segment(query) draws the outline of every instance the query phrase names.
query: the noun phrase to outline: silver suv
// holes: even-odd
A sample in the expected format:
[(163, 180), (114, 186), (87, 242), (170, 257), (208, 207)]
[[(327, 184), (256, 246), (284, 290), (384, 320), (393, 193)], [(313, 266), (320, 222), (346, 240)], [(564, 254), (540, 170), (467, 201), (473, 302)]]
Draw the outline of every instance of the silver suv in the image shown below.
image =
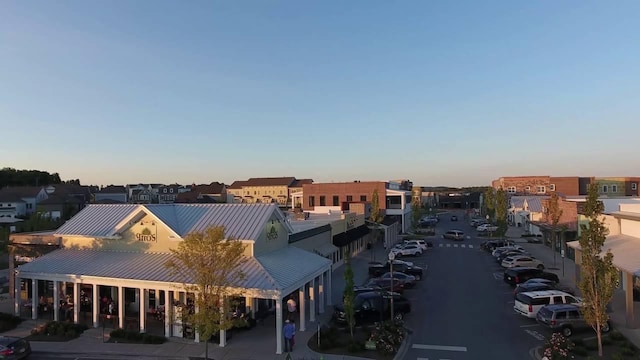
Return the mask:
[(463, 232), (459, 230), (452, 230), (448, 231), (442, 235), (444, 239), (461, 240), (465, 239), (463, 238), (465, 237)]
[[(538, 323), (549, 328), (555, 332), (561, 332), (566, 337), (570, 337), (575, 331), (591, 329), (591, 326), (587, 324), (582, 314), (578, 305), (572, 304), (558, 304), (556, 305), (548, 305), (539, 310), (536, 316)], [(610, 325), (608, 322), (602, 325), (602, 332), (606, 333), (610, 331)]]

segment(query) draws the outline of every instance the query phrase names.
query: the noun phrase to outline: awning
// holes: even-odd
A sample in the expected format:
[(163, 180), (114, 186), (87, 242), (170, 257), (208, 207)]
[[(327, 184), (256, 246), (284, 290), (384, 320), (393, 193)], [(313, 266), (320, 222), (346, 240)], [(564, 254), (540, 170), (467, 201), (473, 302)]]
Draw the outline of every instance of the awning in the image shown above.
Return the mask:
[[(638, 238), (626, 235), (614, 235), (612, 236), (608, 236), (602, 248), (601, 256), (605, 254), (610, 250), (613, 255), (613, 265), (619, 269), (628, 272), (637, 276), (640, 276), (640, 238)], [(582, 250), (579, 241), (573, 241), (571, 242), (567, 242), (567, 246), (577, 250)]]
[(333, 237), (333, 244), (338, 247), (346, 246), (350, 243), (359, 239), (368, 234), (370, 230), (367, 225), (362, 225), (354, 229), (349, 230), (349, 231), (338, 234)]
[[(24, 278), (46, 279), (56, 277), (68, 277), (70, 281), (91, 278), (93, 282), (97, 278), (116, 280), (146, 281), (179, 285), (185, 283), (190, 283), (189, 279), (184, 279), (171, 273), (164, 265), (174, 257), (169, 253), (153, 253), (95, 250), (62, 249), (53, 251), (19, 267), (18, 276)], [(245, 276), (241, 283), (235, 284), (236, 289), (253, 290), (262, 293), (270, 293), (281, 292), (285, 294), (299, 288), (323, 272), (331, 269), (332, 261), (316, 254), (292, 246), (288, 246), (256, 257), (248, 258), (241, 268)]]
[(328, 257), (339, 250), (339, 248), (334, 245), (330, 243), (326, 243), (314, 249), (314, 252), (324, 257)]

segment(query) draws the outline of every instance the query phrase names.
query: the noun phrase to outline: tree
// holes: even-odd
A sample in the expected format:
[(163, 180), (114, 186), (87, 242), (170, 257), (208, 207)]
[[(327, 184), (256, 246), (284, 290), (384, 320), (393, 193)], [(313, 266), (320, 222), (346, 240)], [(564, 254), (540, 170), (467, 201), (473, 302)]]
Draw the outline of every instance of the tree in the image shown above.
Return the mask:
[(496, 225), (498, 226), (497, 235), (501, 237), (505, 235), (508, 228), (507, 218), (508, 212), (508, 199), (507, 194), (504, 189), (500, 189), (495, 192), (494, 199), (495, 202), (494, 209), (496, 220)]
[(554, 268), (556, 265), (557, 229), (559, 221), (564, 211), (559, 207), (559, 197), (556, 191), (552, 192), (548, 201), (548, 205), (546, 210), (547, 220), (551, 225), (551, 235), (553, 254), (553, 260)]
[(487, 188), (484, 193), (483, 203), (484, 213), (486, 215), (488, 215), (490, 220), (493, 220), (495, 213), (495, 205), (496, 201), (495, 190), (492, 188)]
[(588, 226), (583, 224), (579, 242), (581, 249), (581, 267), (579, 287), (583, 299), (582, 308), (585, 319), (590, 326), (595, 330), (598, 343), (598, 355), (602, 358), (602, 325), (608, 321), (608, 315), (606, 309), (607, 305), (612, 299), (618, 280), (618, 271), (613, 264), (613, 254), (609, 251), (603, 255), (602, 248), (608, 234), (608, 230), (601, 218), (604, 208), (603, 203), (598, 200), (598, 184), (590, 184), (588, 192), (588, 196), (583, 209), (583, 213), (588, 219)]
[(169, 271), (183, 280), (185, 291), (195, 293), (194, 301), (195, 311), (189, 311), (183, 312), (186, 321), (191, 324), (205, 341), (205, 355), (208, 359), (208, 341), (212, 335), (222, 330), (227, 330), (233, 326), (235, 322), (227, 316), (231, 311), (231, 305), (229, 299), (240, 294), (235, 287), (246, 277), (241, 268), (246, 259), (244, 255), (244, 244), (237, 240), (225, 238), (225, 227), (211, 227), (202, 232), (197, 232), (187, 235), (177, 248), (171, 250), (175, 258), (164, 264)]
[(412, 200), (411, 206), (412, 226), (416, 227), (419, 221), (421, 216), (421, 212), (420, 199), (419, 197), (414, 196)]
[[(379, 225), (382, 221), (383, 217), (380, 210), (378, 190), (374, 189), (372, 197), (371, 208), (370, 220), (374, 225), (373, 244), (375, 245), (377, 243), (379, 235)], [(372, 258), (375, 262), (375, 246), (372, 246)]]
[(345, 263), (344, 278), (345, 282), (344, 297), (343, 301), (345, 314), (351, 337), (353, 339), (354, 334), (355, 318), (354, 299), (355, 301), (354, 282), (354, 275), (353, 270), (351, 264), (351, 255), (347, 252), (345, 259)]

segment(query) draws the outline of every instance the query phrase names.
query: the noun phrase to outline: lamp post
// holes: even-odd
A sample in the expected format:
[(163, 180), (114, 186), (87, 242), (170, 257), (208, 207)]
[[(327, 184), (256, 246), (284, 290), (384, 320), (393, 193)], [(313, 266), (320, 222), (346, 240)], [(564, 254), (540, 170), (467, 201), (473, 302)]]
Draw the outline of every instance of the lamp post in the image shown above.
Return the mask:
[[(490, 217), (488, 213), (486, 216), (487, 224), (488, 222), (489, 226), (491, 226), (489, 219), (490, 221)], [(490, 231), (490, 236), (488, 237), (492, 238), (492, 232), (494, 231)]]
[(393, 272), (393, 262), (395, 259), (395, 253), (391, 250), (388, 255), (389, 262), (390, 266), (390, 291), (390, 307), (391, 319), (393, 322), (394, 316), (394, 298), (393, 293), (394, 289), (393, 285), (394, 281)]

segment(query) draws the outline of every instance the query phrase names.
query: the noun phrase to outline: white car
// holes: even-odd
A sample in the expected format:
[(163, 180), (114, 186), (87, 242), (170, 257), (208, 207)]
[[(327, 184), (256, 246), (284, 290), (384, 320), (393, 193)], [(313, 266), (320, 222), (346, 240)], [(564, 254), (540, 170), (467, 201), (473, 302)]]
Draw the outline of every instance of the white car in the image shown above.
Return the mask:
[(483, 224), (479, 226), (475, 229), (479, 232), (494, 232), (498, 230), (498, 227), (494, 225), (488, 224)]
[(511, 256), (506, 258), (502, 262), (501, 266), (505, 268), (524, 267), (532, 267), (540, 269), (544, 269), (544, 264), (539, 260), (531, 256)]
[(507, 251), (524, 251), (524, 250), (521, 246), (517, 245), (512, 245), (510, 246), (506, 246), (497, 248), (492, 252), (492, 256), (496, 257), (497, 258), (502, 252)]
[(404, 245), (406, 246), (391, 249), (391, 253), (392, 252), (397, 256), (413, 256), (422, 255), (423, 251), (421, 248), (415, 245)]
[(427, 250), (427, 245), (425, 241), (423, 240), (405, 240), (404, 243), (404, 245), (415, 245), (419, 247), (424, 251)]

